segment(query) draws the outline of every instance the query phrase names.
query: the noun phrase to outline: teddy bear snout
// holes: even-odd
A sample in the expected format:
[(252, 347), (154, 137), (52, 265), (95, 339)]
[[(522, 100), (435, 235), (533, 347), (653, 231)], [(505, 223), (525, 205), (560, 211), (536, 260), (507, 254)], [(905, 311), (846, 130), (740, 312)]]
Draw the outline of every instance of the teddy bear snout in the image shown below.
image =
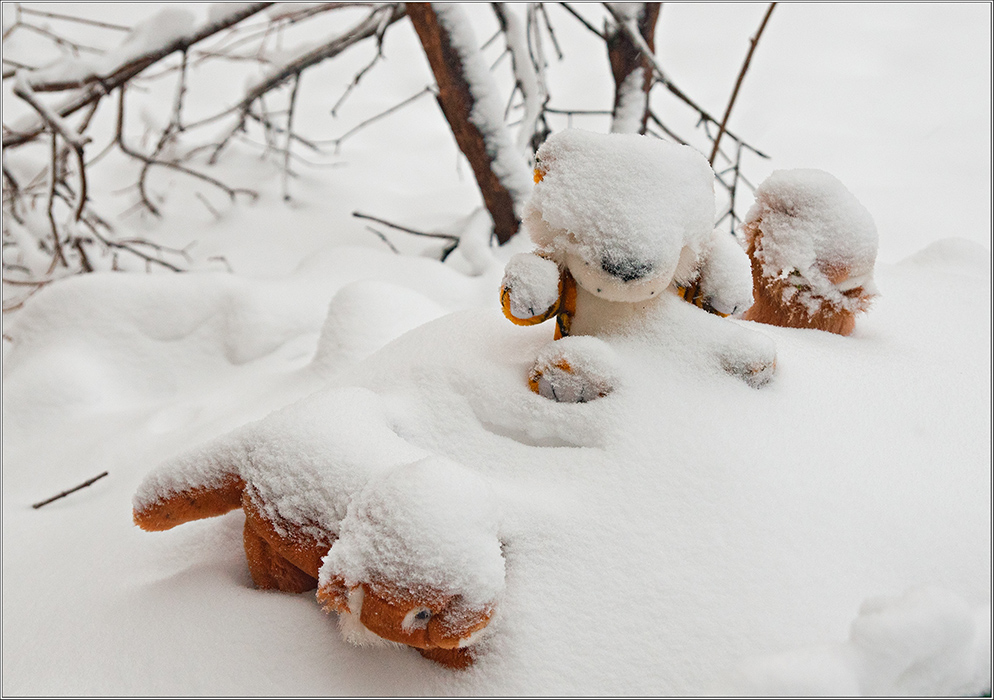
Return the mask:
[(606, 273), (625, 282), (635, 281), (644, 278), (654, 271), (654, 265), (650, 262), (633, 258), (618, 258), (607, 256), (602, 258), (601, 267)]

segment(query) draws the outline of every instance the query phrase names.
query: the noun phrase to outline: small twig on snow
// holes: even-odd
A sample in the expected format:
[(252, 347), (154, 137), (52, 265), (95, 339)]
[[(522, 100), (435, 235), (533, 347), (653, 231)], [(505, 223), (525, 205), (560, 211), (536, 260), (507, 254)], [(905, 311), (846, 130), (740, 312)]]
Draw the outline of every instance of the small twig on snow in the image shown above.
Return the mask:
[(37, 509), (54, 501), (65, 497), (81, 489), (91, 485), (103, 477), (108, 476), (109, 472), (105, 471), (100, 474), (72, 488), (62, 492), (46, 500), (33, 504), (32, 508)]

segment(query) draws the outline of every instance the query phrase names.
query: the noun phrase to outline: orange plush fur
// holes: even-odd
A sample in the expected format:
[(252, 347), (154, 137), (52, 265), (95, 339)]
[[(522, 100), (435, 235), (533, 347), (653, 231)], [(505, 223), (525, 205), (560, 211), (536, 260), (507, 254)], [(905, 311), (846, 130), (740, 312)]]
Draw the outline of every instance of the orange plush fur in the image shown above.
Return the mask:
[[(275, 522), (265, 515), (265, 510), (256, 505), (257, 493), (239, 477), (228, 475), (213, 487), (194, 487), (158, 501), (143, 509), (134, 511), (134, 522), (145, 531), (161, 531), (189, 521), (221, 515), (240, 507), (245, 511), (243, 541), (249, 570), (256, 587), (296, 593), (317, 589), (321, 563), (337, 537), (330, 532), (319, 538), (304, 532), (301, 526), (282, 520)], [(384, 583), (362, 583), (362, 604), (359, 613), (360, 622), (369, 630), (381, 638), (414, 647), (425, 657), (449, 668), (464, 668), (473, 662), (470, 648), (461, 646), (470, 635), (488, 625), (493, 609), (451, 615), (452, 609), (459, 610), (459, 596), (442, 596), (431, 591), (403, 591)], [(326, 609), (349, 615), (349, 591), (339, 578), (328, 583), (317, 592), (318, 601), (324, 604)], [(408, 619), (412, 610), (420, 608), (431, 611), (425, 626), (412, 628)]]
[[(792, 284), (790, 279), (770, 278), (763, 274), (763, 266), (756, 254), (762, 247), (761, 219), (746, 224), (743, 230), (752, 269), (754, 304), (743, 315), (743, 319), (771, 325), (794, 328), (811, 328), (847, 336), (854, 330), (856, 313), (867, 310), (874, 295), (861, 286), (842, 292), (847, 298), (859, 300), (854, 311), (838, 307), (826, 302), (814, 314), (795, 296), (787, 301), (784, 293)], [(850, 272), (847, 267), (833, 264), (825, 261), (818, 261), (818, 267), (834, 285), (841, 284), (849, 278)]]

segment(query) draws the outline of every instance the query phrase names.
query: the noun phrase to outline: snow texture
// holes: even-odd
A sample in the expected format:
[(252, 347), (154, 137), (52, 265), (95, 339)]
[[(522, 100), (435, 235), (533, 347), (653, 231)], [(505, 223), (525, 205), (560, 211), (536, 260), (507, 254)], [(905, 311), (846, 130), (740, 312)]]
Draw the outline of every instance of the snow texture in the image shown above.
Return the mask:
[(542, 251), (558, 256), (577, 251), (584, 259), (598, 261), (609, 255), (650, 265), (663, 277), (673, 278), (685, 247), (690, 251), (693, 265), (713, 230), (714, 211), (713, 172), (704, 157), (694, 149), (639, 135), (620, 134), (604, 135), (573, 129), (550, 136), (538, 151), (539, 168), (545, 175), (536, 185), (526, 211), (526, 224), (532, 238)]
[(723, 230), (715, 229), (712, 233), (710, 242), (704, 254), (704, 260), (700, 271), (702, 291), (712, 307), (721, 313), (732, 315), (747, 310), (753, 303), (753, 287), (750, 259), (734, 236)]
[[(861, 300), (846, 297), (842, 292), (860, 286), (873, 293), (873, 271), (878, 245), (878, 235), (872, 216), (837, 178), (823, 171), (813, 169), (777, 170), (756, 189), (756, 201), (746, 216), (746, 224), (758, 222), (762, 237), (762, 244), (756, 255), (762, 264), (763, 274), (770, 279), (796, 278), (799, 284), (786, 287), (785, 295), (794, 295), (814, 313), (826, 302), (838, 308), (857, 310)], [(833, 269), (848, 270), (848, 275), (839, 285), (828, 279)]]
[(463, 73), (473, 98), (473, 104), (469, 118), (481, 133), (491, 160), (491, 169), (510, 194), (519, 215), (525, 200), (531, 190), (531, 177), (525, 156), (515, 144), (503, 119), (503, 99), (487, 63), (482, 54), (466, 13), (458, 4), (432, 3), (440, 24), (448, 34), (451, 43), (461, 61)]
[(354, 499), (341, 526), (340, 539), (334, 544), (321, 569), (321, 585), (332, 575), (342, 576), (349, 588), (364, 582), (388, 582), (404, 590), (424, 590), (445, 595), (462, 595), (464, 604), (477, 609), (491, 605), (503, 589), (505, 572), (498, 532), (498, 512), (487, 484), (466, 469), (445, 458), (430, 457), (411, 464), (405, 464), (385, 471), (374, 477)]
[(764, 696), (856, 695), (867, 696), (915, 696), (970, 695), (991, 687), (991, 605), (971, 605), (957, 595), (936, 587), (917, 587), (905, 591), (902, 595), (867, 599), (860, 607), (859, 614), (851, 625), (849, 639), (839, 644), (799, 649), (749, 658), (728, 674), (725, 689), (740, 694)]
[(560, 292), (560, 268), (555, 262), (531, 253), (520, 253), (515, 255), (508, 261), (501, 287), (511, 291), (510, 304), (511, 313), (517, 318), (525, 319), (545, 313), (557, 303)]

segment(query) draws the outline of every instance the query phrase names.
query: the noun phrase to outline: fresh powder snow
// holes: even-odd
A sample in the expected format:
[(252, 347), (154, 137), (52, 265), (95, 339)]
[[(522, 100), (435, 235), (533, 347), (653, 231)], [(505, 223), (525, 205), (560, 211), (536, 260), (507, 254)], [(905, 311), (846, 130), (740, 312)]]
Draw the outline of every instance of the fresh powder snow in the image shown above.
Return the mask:
[[(687, 304), (671, 308), (675, 333), (614, 338), (608, 347), (614, 393), (587, 404), (559, 404), (529, 392), (526, 371), (550, 342), (552, 327), (515, 327), (499, 313), (498, 291), (507, 260), (532, 246), (524, 234), (502, 248), (490, 248), (482, 209), (458, 229), (468, 231), (445, 265), (425, 240), (392, 235), (398, 256), (349, 215), (359, 209), (425, 230), (447, 230), (479, 206), (479, 197), (436, 106), (427, 98), (355, 135), (321, 171), (298, 164), (292, 203), (283, 202), (276, 169), (249, 143), (235, 142), (211, 174), (260, 191), (259, 201), (237, 203), (174, 173), (154, 170), (148, 182), (165, 215), (161, 220), (130, 213), (139, 166), (112, 152), (94, 166), (89, 185), (118, 231), (189, 249), (200, 271), (184, 275), (99, 272), (50, 284), (3, 321), (3, 693), (7, 695), (980, 695), (991, 685), (991, 369), (990, 160), (960, 155), (989, 152), (989, 33), (989, 5), (799, 5), (778, 6), (744, 85), (732, 127), (774, 157), (754, 164), (757, 183), (774, 169), (817, 168), (833, 173), (871, 213), (881, 238), (873, 277), (881, 295), (850, 337), (713, 318), (724, 327), (758, 330), (777, 345), (777, 376), (758, 391), (732, 378), (698, 352), (712, 325), (679, 325)], [(460, 585), (481, 598), (497, 593), (494, 613), (473, 668), (451, 672), (402, 647), (360, 648), (347, 643), (313, 596), (254, 590), (244, 558), (241, 511), (151, 534), (132, 524), (132, 501), (216, 471), (222, 463), (266, 474), (282, 515), (333, 519), (355, 545), (342, 567), (375, 564), (362, 548), (381, 540), (390, 554), (437, 537), (439, 564), (461, 570)], [(400, 22), (386, 34), (383, 60), (328, 127), (328, 108), (372, 55), (346, 54), (309, 72), (302, 87), (332, 98), (300, 101), (295, 122), (306, 136), (333, 136), (424, 87), (432, 78), (412, 29)], [(666, 5), (659, 56), (703, 104), (722, 106), (763, 6)], [(611, 95), (602, 42), (554, 5), (547, 9), (568, 60), (547, 67), (555, 105), (603, 110)], [(235, 100), (245, 83), (231, 64), (208, 79), (209, 89)], [(157, 116), (168, 115), (173, 85), (165, 93), (128, 94)], [(109, 477), (36, 511), (32, 504), (106, 470)], [(135, 24), (160, 9), (116, 4), (112, 20)], [(488, 8), (466, 9), (475, 37), (494, 32)], [(603, 188), (623, 187), (633, 161), (619, 156)], [(11, 154), (4, 165), (31, 178), (45, 163)], [(604, 133), (611, 117), (576, 115), (577, 126)], [(429, 557), (404, 574), (423, 581), (440, 572)], [(343, 464), (334, 493), (315, 465)], [(381, 524), (365, 516), (381, 508), (397, 514)], [(128, 126), (137, 142), (142, 119), (134, 108)], [(195, 193), (214, 201), (220, 218), (207, 211)], [(19, 108), (6, 93), (4, 121)], [(208, 260), (223, 254), (232, 272)], [(713, 220), (699, 234), (706, 250)]]

